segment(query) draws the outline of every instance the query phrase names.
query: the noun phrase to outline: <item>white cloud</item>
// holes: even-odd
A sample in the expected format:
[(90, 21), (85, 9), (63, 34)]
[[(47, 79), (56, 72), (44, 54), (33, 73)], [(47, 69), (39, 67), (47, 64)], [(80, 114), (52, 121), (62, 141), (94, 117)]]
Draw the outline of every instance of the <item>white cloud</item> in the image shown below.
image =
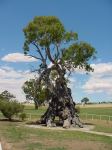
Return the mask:
[(88, 93), (93, 93), (102, 92), (106, 94), (112, 95), (112, 62), (108, 62), (110, 63), (105, 63), (93, 64), (92, 67), (94, 68), (94, 72), (89, 75), (91, 75), (88, 81), (84, 84), (82, 88)]
[(112, 77), (108, 78), (109, 79), (105, 78), (101, 78), (91, 77), (85, 84), (84, 86), (83, 84), (83, 90), (84, 88), (87, 92), (91, 93), (98, 92), (104, 92), (108, 94), (112, 94)]
[(34, 73), (30, 73), (29, 70), (24, 71), (18, 70), (19, 71), (12, 69), (14, 68), (6, 67), (1, 67), (0, 70), (0, 92), (5, 91), (3, 90), (7, 90), (16, 96), (16, 98), (20, 101), (24, 101), (25, 99), (25, 95), (23, 91), (22, 92), (22, 87), (25, 81), (31, 78), (34, 78)]
[[(77, 82), (77, 79), (74, 77), (76, 76), (70, 77), (70, 81), (71, 81), (69, 85), (72, 89), (72, 94), (75, 95), (74, 89), (75, 91), (77, 87), (77, 90), (81, 88), (81, 85), (83, 89), (83, 90), (88, 93), (93, 93), (95, 94), (99, 92), (102, 93), (102, 92), (109, 95), (112, 95), (112, 62), (108, 62), (110, 63), (106, 63), (92, 64), (92, 65), (94, 68), (95, 69), (93, 73), (90, 73), (89, 79), (87, 80), (86, 81), (84, 85), (82, 86), (82, 82), (80, 85), (80, 80), (79, 78)], [(15, 70), (12, 68), (6, 66), (4, 67), (0, 67), (0, 92), (7, 90), (12, 93), (17, 97), (17, 99), (21, 101), (25, 100), (25, 96), (21, 88), (24, 82), (29, 79), (34, 77), (34, 73), (30, 73), (30, 71), (28, 70), (24, 71), (20, 70)]]
[[(109, 63), (103, 63), (91, 64), (91, 66), (94, 70), (94, 72), (90, 72), (88, 73), (95, 76), (99, 76), (110, 75), (112, 74), (112, 62), (107, 62)], [(73, 70), (75, 71), (74, 72), (78, 74), (83, 74), (87, 73), (83, 68), (79, 69), (81, 68), (77, 68)]]
[(38, 61), (34, 58), (29, 56), (25, 56), (24, 54), (20, 53), (13, 53), (9, 54), (5, 56), (2, 58), (1, 59), (2, 61), (11, 62), (31, 62)]
[(94, 72), (92, 73), (91, 74), (95, 76), (101, 76), (108, 75), (112, 75), (112, 62), (107, 62), (109, 63), (104, 63), (94, 64), (90, 65), (94, 68)]

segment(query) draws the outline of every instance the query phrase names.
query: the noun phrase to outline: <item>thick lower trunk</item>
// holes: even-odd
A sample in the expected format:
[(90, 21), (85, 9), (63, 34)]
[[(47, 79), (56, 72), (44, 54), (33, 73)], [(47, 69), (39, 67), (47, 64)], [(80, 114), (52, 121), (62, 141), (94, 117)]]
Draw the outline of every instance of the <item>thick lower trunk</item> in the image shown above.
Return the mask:
[(37, 100), (34, 100), (35, 108), (37, 110), (38, 110), (38, 106), (39, 108)]
[[(43, 116), (41, 118), (41, 123), (46, 124), (48, 127), (55, 126), (55, 117), (59, 116), (59, 123), (61, 122), (63, 127), (65, 128), (69, 128), (70, 126), (74, 126), (78, 125), (79, 127), (83, 127), (79, 119), (79, 117), (75, 108), (75, 103), (73, 101), (71, 94), (71, 89), (67, 87), (67, 85), (65, 77), (64, 78), (66, 71), (65, 73), (65, 69), (64, 69), (57, 64), (55, 64), (50, 70), (48, 69), (42, 73), (40, 77), (40, 81), (41, 81), (42, 77), (45, 82), (51, 94), (51, 98), (48, 109), (47, 110)], [(55, 80), (55, 84), (53, 84), (50, 80), (49, 76), (52, 69), (56, 70), (58, 74), (57, 78)]]
[(38, 110), (38, 105), (35, 105), (35, 110)]
[(55, 123), (55, 117), (59, 116), (59, 123), (61, 123), (64, 128), (70, 128), (71, 126), (75, 127), (77, 124), (79, 127), (83, 127), (82, 123), (80, 122), (78, 114), (76, 112), (74, 103), (72, 98), (70, 94), (68, 97), (67, 97), (62, 94), (64, 96), (62, 97), (57, 97), (53, 96), (48, 108), (44, 115), (41, 118), (41, 123), (46, 124), (48, 128), (49, 127), (56, 126)]
[(12, 121), (12, 118), (8, 118), (9, 121)]

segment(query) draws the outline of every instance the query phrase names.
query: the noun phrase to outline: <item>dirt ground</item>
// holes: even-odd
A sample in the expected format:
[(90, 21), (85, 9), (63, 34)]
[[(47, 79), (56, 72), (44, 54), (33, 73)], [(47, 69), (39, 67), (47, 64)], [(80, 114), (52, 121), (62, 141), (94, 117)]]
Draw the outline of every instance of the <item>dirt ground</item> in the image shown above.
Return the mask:
[[(51, 148), (53, 150), (54, 147), (63, 147), (68, 150), (112, 150), (112, 146), (111, 148), (109, 145), (97, 142), (91, 141), (84, 141), (70, 140), (70, 141), (68, 140), (64, 141), (66, 140), (59, 141), (44, 139), (41, 141), (42, 140), (35, 138), (37, 139), (33, 138), (31, 142), (31, 138), (29, 141), (30, 144), (32, 142), (33, 145), (38, 144), (44, 145), (44, 149), (42, 147), (42, 150), (47, 150), (47, 149)], [(15, 143), (11, 144), (13, 143), (2, 142), (2, 144), (3, 150), (26, 150), (30, 149), (28, 147), (29, 146), (25, 147), (26, 145), (25, 146), (26, 141), (24, 141), (20, 143)], [(41, 146), (40, 148), (36, 147), (38, 148), (33, 148), (35, 149), (32, 148), (31, 150), (41, 150)]]

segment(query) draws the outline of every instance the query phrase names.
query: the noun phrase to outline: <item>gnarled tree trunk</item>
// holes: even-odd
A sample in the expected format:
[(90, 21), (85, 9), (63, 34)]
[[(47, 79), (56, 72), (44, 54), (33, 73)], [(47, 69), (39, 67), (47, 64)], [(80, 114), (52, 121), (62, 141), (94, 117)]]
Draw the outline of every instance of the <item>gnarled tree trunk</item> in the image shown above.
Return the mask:
[(41, 123), (43, 123), (47, 125), (47, 127), (49, 127), (56, 126), (55, 121), (55, 117), (58, 116), (59, 118), (59, 123), (61, 123), (64, 128), (69, 128), (71, 126), (75, 127), (77, 124), (79, 127), (83, 127), (82, 123), (80, 122), (79, 117), (75, 108), (75, 103), (73, 101), (71, 94), (71, 89), (67, 87), (67, 85), (64, 79), (60, 78), (58, 78), (55, 83), (54, 90), (53, 94), (52, 94), (48, 109), (47, 110), (43, 116), (41, 118)]

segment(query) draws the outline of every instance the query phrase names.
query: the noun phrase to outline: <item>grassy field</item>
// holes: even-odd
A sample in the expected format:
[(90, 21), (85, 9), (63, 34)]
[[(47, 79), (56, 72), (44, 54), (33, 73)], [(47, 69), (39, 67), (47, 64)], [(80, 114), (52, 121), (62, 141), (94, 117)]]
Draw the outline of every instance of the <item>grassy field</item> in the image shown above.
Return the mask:
[(82, 114), (83, 113), (94, 114), (98, 115), (107, 115), (112, 116), (112, 107), (82, 107), (80, 109)]
[(73, 150), (77, 149), (80, 150), (111, 150), (112, 148), (112, 138), (110, 137), (95, 135), (80, 132), (76, 131), (57, 131), (42, 129), (36, 129), (28, 127), (26, 127), (23, 123), (19, 122), (11, 122), (1, 121), (0, 124), (0, 135), (3, 147), (4, 147), (4, 150)]
[[(83, 106), (79, 105), (77, 106), (80, 107), (80, 113), (97, 114), (98, 115), (108, 115), (112, 116), (112, 104), (95, 104), (97, 105), (94, 104), (92, 105), (87, 105)], [(40, 115), (44, 113), (46, 109), (46, 107), (41, 107), (37, 110), (34, 109), (34, 105), (32, 104), (30, 105), (25, 105), (25, 112), (27, 113), (36, 114)]]
[[(91, 123), (95, 126), (94, 131), (104, 132), (111, 133), (112, 133), (112, 117), (110, 122), (107, 120), (109, 119), (108, 116), (112, 116), (112, 104), (99, 104), (94, 105), (90, 105), (80, 106), (80, 117), (82, 120), (82, 122), (87, 123)], [(25, 107), (25, 111), (26, 113), (30, 113), (32, 114), (31, 118), (32, 120), (36, 120), (40, 118), (42, 114), (46, 111), (46, 107), (41, 107), (37, 110), (35, 110), (33, 105), (26, 105)], [(93, 116), (93, 120), (91, 119), (92, 117), (91, 115), (88, 115), (86, 119), (86, 113), (89, 114), (95, 114), (99, 116)], [(101, 117), (98, 115), (109, 115), (107, 116), (103, 116), (102, 118), (98, 118)]]
[[(89, 119), (93, 119), (104, 120), (108, 120), (112, 121), (112, 104), (107, 105), (105, 104), (106, 105), (102, 104), (97, 105), (99, 104), (95, 105), (91, 105), (79, 106), (77, 107), (80, 107), (80, 117), (85, 120), (86, 118), (86, 120)], [(45, 112), (47, 108), (45, 107), (41, 107), (37, 110), (34, 109), (34, 105), (26, 105), (25, 108), (25, 112), (29, 114), (28, 116), (28, 118), (31, 113), (31, 118), (33, 119), (38, 118)], [(96, 114), (94, 115), (85, 115), (87, 114)], [(104, 116), (99, 116), (101, 115), (106, 115)], [(111, 116), (110, 118), (108, 117)]]
[[(74, 149), (83, 150), (112, 150), (112, 138), (110, 137), (96, 135), (85, 133), (84, 133), (77, 131), (59, 131), (55, 131), (47, 129), (36, 129), (28, 127), (26, 127), (26, 122), (16, 122), (0, 121), (0, 139), (1, 139), (4, 150), (76, 150)], [(112, 105), (108, 105), (107, 107), (103, 105), (95, 106), (97, 105), (89, 106), (88, 105), (84, 107), (80, 106), (81, 111), (80, 115), (85, 113), (103, 115), (112, 115)], [(112, 122), (108, 122), (103, 120), (92, 120), (88, 119), (86, 120), (82, 120), (86, 123), (88, 123), (93, 125), (96, 127), (92, 130), (101, 132), (112, 133)], [(25, 112), (33, 115), (32, 119), (36, 121), (46, 110), (46, 107), (41, 107), (37, 110), (35, 110), (33, 105), (26, 105), (25, 108)]]

